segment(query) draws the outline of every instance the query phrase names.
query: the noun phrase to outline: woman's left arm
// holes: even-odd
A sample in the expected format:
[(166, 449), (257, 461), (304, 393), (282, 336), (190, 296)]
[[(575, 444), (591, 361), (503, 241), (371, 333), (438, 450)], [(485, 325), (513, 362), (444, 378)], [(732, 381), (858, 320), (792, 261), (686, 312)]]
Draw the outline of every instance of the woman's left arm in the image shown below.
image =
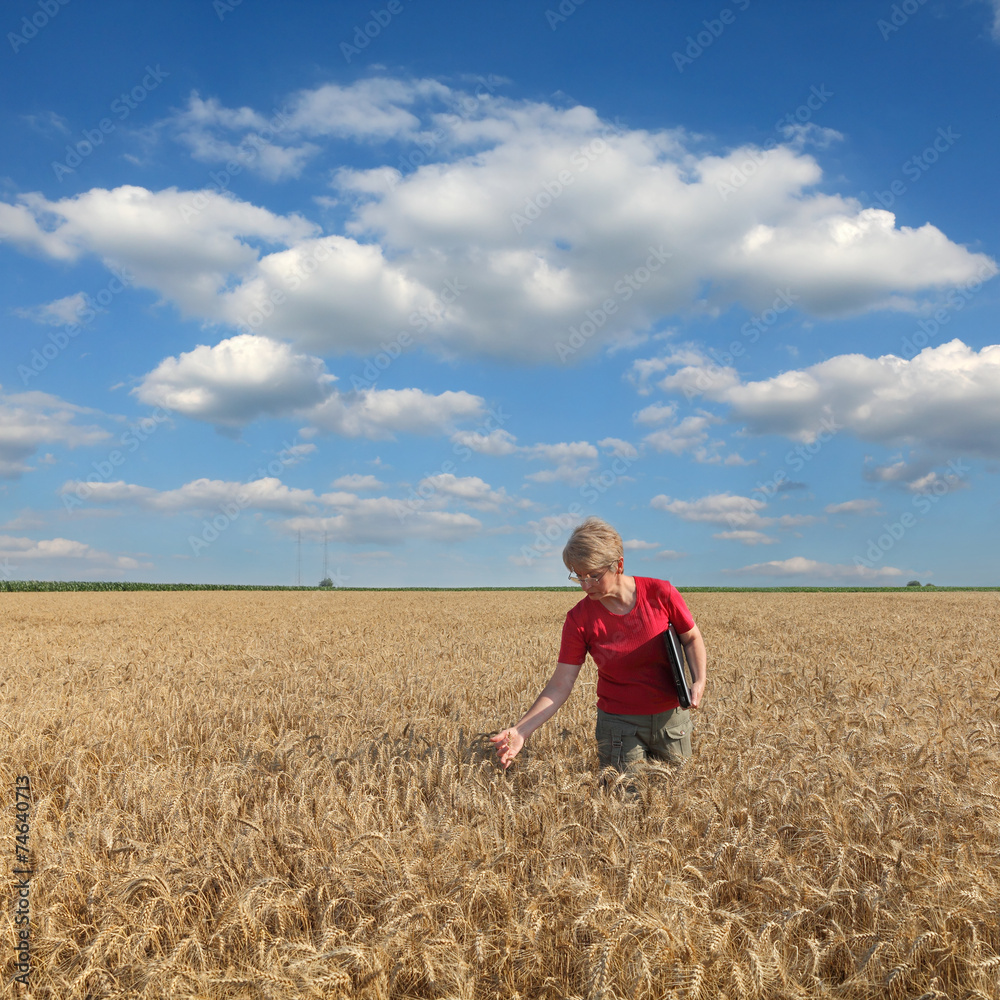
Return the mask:
[(692, 708), (697, 708), (704, 694), (706, 684), (707, 654), (703, 638), (698, 626), (694, 625), (692, 629), (678, 636), (685, 649), (685, 653), (693, 678), (691, 697)]

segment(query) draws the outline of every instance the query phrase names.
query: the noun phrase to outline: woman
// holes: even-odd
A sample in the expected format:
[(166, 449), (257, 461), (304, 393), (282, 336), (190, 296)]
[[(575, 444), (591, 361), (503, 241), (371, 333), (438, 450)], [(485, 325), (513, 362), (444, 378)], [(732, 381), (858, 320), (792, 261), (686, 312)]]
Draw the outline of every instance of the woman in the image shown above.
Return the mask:
[(603, 520), (592, 516), (574, 530), (562, 554), (573, 581), (580, 583), (586, 595), (566, 616), (557, 666), (551, 678), (529, 710), (516, 724), (491, 737), (503, 767), (507, 769), (532, 734), (553, 716), (568, 698), (588, 651), (598, 666), (596, 735), (601, 769), (610, 766), (620, 770), (648, 758), (678, 762), (691, 755), (691, 712), (681, 708), (668, 671), (662, 633), (673, 623), (685, 650), (693, 677), (691, 708), (699, 706), (705, 690), (707, 658), (703, 638), (678, 591), (667, 581), (624, 575), (623, 545), (619, 534)]

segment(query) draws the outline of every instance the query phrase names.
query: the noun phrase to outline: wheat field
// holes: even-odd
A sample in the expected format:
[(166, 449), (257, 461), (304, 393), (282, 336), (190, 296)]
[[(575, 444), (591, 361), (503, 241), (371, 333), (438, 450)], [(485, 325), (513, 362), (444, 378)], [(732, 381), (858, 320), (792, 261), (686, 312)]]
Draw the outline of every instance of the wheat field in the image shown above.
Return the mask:
[(15, 779), (30, 778), (30, 975), (18, 983), (13, 904), (4, 908), (6, 994), (35, 998), (595, 998), (1000, 998), (1000, 595), (994, 593), (692, 594), (688, 599), (709, 650), (709, 688), (694, 731), (695, 755), (684, 768), (649, 767), (636, 778), (637, 794), (599, 788), (593, 739), (595, 676), (588, 662), (570, 700), (504, 774), (484, 736), (516, 720), (554, 668), (562, 617), (579, 595), (559, 592), (152, 593), (2, 594), (4, 836), (8, 901), (15, 899)]

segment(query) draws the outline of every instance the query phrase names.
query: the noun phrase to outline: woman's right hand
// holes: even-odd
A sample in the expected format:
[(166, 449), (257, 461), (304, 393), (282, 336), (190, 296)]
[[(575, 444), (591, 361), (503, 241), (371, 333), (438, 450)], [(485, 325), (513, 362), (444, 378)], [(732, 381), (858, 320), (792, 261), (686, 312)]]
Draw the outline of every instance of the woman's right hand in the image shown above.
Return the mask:
[(489, 737), (494, 744), (498, 755), (500, 764), (506, 769), (508, 768), (522, 748), (525, 741), (516, 728), (511, 727)]

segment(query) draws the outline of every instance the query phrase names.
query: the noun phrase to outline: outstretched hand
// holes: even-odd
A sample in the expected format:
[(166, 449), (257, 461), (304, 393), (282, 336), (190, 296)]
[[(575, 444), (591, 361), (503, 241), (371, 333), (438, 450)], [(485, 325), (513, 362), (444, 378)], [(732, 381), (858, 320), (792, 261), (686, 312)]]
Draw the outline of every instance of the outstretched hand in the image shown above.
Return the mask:
[(515, 728), (508, 728), (488, 738), (494, 743), (501, 764), (506, 770), (524, 745), (524, 739)]

